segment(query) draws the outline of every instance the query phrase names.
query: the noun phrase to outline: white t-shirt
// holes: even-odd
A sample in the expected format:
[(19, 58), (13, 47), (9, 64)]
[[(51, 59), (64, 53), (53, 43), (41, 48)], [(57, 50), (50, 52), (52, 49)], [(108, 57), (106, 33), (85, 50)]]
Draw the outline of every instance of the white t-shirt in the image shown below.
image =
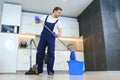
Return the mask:
[[(55, 25), (54, 29), (61, 28), (61, 22), (57, 19), (59, 18), (53, 18), (50, 14), (47, 19), (47, 22), (54, 23), (58, 20), (58, 21)], [(44, 16), (40, 18), (44, 25), (45, 20), (47, 16), (46, 14), (45, 16)]]

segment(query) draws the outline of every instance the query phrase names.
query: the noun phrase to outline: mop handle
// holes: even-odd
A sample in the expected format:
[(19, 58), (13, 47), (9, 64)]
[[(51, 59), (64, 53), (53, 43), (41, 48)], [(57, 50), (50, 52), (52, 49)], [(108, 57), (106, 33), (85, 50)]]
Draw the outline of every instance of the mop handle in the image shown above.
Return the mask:
[(55, 33), (49, 29), (46, 25), (42, 23), (42, 25), (54, 35)]
[[(68, 50), (72, 50), (71, 49), (67, 47), (67, 46), (61, 39), (57, 37), (57, 38)], [(54, 35), (55, 33), (49, 29), (46, 25), (42, 23), (44, 27)]]
[(69, 48), (68, 48), (66, 44), (59, 38), (57, 38), (68, 50), (72, 50)]

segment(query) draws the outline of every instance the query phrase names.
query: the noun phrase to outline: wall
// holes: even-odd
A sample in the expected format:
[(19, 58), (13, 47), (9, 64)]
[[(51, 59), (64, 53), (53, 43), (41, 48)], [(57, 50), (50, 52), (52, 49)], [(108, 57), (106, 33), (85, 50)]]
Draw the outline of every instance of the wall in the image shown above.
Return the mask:
[(97, 71), (106, 70), (107, 66), (106, 65), (105, 50), (104, 41), (103, 32), (102, 25), (102, 21), (100, 9), (99, 1), (95, 1), (93, 2), (92, 2), (90, 6), (81, 14), (78, 18), (80, 29), (80, 35), (83, 35), (84, 47), (85, 64), (85, 70), (88, 71)]
[(110, 70), (108, 71), (115, 70), (120, 70), (120, 35), (120, 1), (118, 0), (94, 0), (86, 10), (79, 16), (78, 15), (78, 19), (80, 26), (79, 25), (81, 34), (79, 35), (83, 35), (84, 43), (85, 63), (86, 69), (84, 70), (91, 71), (99, 71)]
[(101, 9), (102, 17), (103, 26), (105, 42), (106, 53), (106, 57), (108, 68), (107, 66), (108, 70), (120, 70), (120, 1), (118, 0), (100, 0)]
[(2, 12), (2, 10), (3, 6), (2, 8), (3, 4), (3, 0), (0, 0), (0, 25), (1, 23)]

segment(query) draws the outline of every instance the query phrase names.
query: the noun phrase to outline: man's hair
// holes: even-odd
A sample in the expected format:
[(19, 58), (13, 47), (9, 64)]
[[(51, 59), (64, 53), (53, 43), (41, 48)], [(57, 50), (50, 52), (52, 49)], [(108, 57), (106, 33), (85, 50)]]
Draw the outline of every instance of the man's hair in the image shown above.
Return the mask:
[(54, 11), (61, 10), (62, 12), (62, 8), (58, 7), (55, 7), (53, 10), (53, 14), (54, 12)]

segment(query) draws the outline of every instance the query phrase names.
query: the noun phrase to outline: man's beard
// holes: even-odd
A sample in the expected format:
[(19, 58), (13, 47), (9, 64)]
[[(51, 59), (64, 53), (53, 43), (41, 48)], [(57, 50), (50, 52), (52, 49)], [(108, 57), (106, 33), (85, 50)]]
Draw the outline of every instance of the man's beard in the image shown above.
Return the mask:
[(60, 15), (57, 16), (56, 14), (55, 17), (58, 18), (59, 16)]

